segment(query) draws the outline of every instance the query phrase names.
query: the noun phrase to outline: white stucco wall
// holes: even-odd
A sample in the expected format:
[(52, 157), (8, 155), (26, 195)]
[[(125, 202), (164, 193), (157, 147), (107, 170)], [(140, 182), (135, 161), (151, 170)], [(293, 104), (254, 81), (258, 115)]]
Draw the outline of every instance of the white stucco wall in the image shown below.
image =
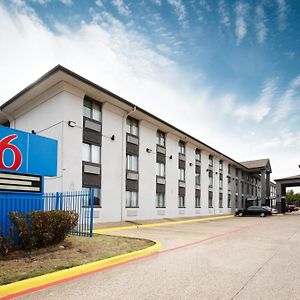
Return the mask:
[[(185, 217), (214, 214), (221, 214), (230, 213), (231, 209), (227, 207), (228, 183), (227, 177), (228, 173), (228, 162), (223, 159), (223, 208), (219, 208), (219, 157), (214, 157), (213, 172), (213, 208), (208, 208), (208, 158), (210, 153), (204, 150), (201, 151), (201, 208), (195, 208), (195, 153), (196, 145), (190, 142), (186, 142), (186, 181), (185, 208), (178, 208), (178, 143), (180, 139), (184, 141), (184, 137), (170, 133), (166, 133), (166, 192), (165, 196), (166, 208), (156, 208), (156, 133), (158, 128), (148, 121), (139, 120), (139, 208), (125, 208), (126, 172), (126, 140), (125, 111), (105, 101), (102, 107), (102, 130), (101, 167), (101, 198), (102, 208), (95, 208), (95, 222), (106, 222), (111, 221)], [(33, 129), (41, 135), (53, 138), (58, 140), (58, 176), (54, 178), (46, 178), (45, 188), (47, 192), (82, 190), (82, 146), (83, 100), (84, 94), (69, 88), (69, 91), (62, 91), (47, 97), (47, 92), (42, 99), (33, 100), (24, 112), (19, 114), (14, 124), (15, 128), (29, 132)], [(235, 199), (235, 181), (232, 180), (231, 202), (233, 207)], [(68, 121), (76, 121), (76, 127), (68, 127)], [(235, 179), (235, 168), (231, 166), (231, 177)], [(146, 152), (146, 148), (152, 149), (151, 153)], [(114, 140), (110, 139), (113, 134)]]

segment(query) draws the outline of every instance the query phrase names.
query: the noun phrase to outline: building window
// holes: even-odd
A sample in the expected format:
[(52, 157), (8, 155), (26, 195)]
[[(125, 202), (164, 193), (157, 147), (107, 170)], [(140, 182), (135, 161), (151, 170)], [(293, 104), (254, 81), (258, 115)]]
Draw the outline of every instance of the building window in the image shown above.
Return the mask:
[(228, 168), (228, 174), (231, 174), (231, 165), (229, 163)]
[(126, 165), (127, 170), (134, 171), (138, 172), (138, 156), (129, 154), (127, 154), (127, 167)]
[(157, 145), (159, 145), (163, 147), (165, 147), (165, 133), (162, 132), (158, 130), (157, 133)]
[(179, 141), (178, 147), (179, 147), (178, 151), (180, 152), (178, 153), (185, 155), (185, 143), (181, 141)]
[(195, 176), (195, 185), (200, 185), (201, 183), (201, 174), (200, 173), (196, 173)]
[(185, 169), (179, 168), (179, 180), (184, 181), (185, 181)]
[(219, 170), (222, 171), (223, 171), (223, 162), (221, 159), (219, 162)]
[(185, 197), (183, 195), (179, 195), (178, 198), (178, 207), (181, 208), (185, 208)]
[(238, 195), (235, 195), (235, 208), (238, 208)]
[(219, 208), (223, 208), (223, 193), (219, 193)]
[(138, 192), (134, 191), (126, 191), (126, 207), (129, 208), (137, 208), (138, 206)]
[(159, 208), (165, 208), (165, 194), (163, 193), (156, 193), (156, 207)]
[(223, 175), (221, 172), (219, 175), (219, 188), (222, 189), (223, 187)]
[(236, 176), (237, 178), (238, 176), (238, 169), (235, 170)]
[(95, 163), (100, 164), (100, 148), (99, 146), (86, 143), (83, 143), (83, 147), (82, 158), (83, 161)]
[(227, 203), (227, 207), (230, 208), (231, 208), (231, 194), (228, 194)]
[(128, 117), (127, 120), (127, 133), (129, 133), (133, 135), (138, 136), (139, 134), (138, 121), (135, 119)]
[(198, 149), (196, 149), (195, 152), (195, 160), (197, 161), (201, 161), (201, 151)]
[(100, 122), (101, 120), (101, 112), (100, 105), (96, 103), (93, 101), (86, 99), (84, 99), (84, 102), (83, 115), (88, 118), (93, 119)]
[(209, 155), (209, 166), (213, 166), (213, 156), (211, 155)]
[(209, 208), (212, 208), (213, 206), (213, 193), (214, 192), (210, 191), (208, 193), (208, 201), (209, 199), (208, 204)]
[(245, 182), (241, 181), (241, 186), (242, 194), (244, 194), (244, 183)]
[(166, 164), (157, 162), (156, 165), (156, 175), (158, 176), (165, 177), (165, 165)]
[[(89, 187), (91, 188), (85, 187), (84, 187), (81, 189), (85, 192), (90, 191), (88, 190), (93, 189), (94, 193), (94, 207), (101, 207), (101, 190), (99, 188)], [(86, 199), (88, 203), (85, 204), (85, 206), (90, 206), (91, 204), (91, 199), (89, 196), (88, 199)]]
[[(228, 178), (228, 186), (231, 182), (231, 177), (230, 176), (226, 177)], [(230, 188), (229, 186), (228, 188)]]
[(196, 196), (195, 199), (195, 208), (201, 208), (201, 200), (200, 196)]
[(209, 187), (212, 188), (213, 186), (213, 174), (212, 170), (210, 170), (208, 171), (209, 179)]

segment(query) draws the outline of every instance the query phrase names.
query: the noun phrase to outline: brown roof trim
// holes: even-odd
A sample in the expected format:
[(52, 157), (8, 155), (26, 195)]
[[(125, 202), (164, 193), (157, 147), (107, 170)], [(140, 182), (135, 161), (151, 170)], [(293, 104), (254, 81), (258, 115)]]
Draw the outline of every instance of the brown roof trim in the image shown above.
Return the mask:
[(57, 65), (38, 79), (28, 86), (22, 90), (2, 105), (1, 104), (0, 110), (3, 110), (7, 106), (16, 100), (21, 96), (52, 75), (59, 71), (62, 71), (71, 76), (103, 92), (132, 107), (132, 108), (136, 107), (136, 111), (137, 110), (153, 118), (167, 126), (175, 130), (189, 138), (201, 144), (222, 156), (227, 159), (232, 161), (243, 169), (249, 170), (247, 167), (229, 157), (215, 149), (204, 143), (192, 136), (179, 129), (165, 121), (152, 114), (121, 97), (98, 85), (89, 80), (66, 68), (60, 65)]

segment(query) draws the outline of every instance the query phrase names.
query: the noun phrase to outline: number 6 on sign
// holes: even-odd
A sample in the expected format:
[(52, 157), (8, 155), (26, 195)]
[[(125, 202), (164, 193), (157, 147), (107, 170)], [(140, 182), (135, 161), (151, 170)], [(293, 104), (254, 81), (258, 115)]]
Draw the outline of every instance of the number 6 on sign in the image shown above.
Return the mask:
[[(19, 169), (22, 163), (22, 154), (18, 147), (10, 143), (19, 137), (15, 134), (11, 134), (3, 138), (0, 142), (0, 168), (5, 169), (11, 170), (15, 170), (15, 171)], [(8, 150), (12, 151), (13, 155), (13, 160), (11, 165), (10, 166), (5, 164), (4, 159), (4, 154), (6, 150)]]

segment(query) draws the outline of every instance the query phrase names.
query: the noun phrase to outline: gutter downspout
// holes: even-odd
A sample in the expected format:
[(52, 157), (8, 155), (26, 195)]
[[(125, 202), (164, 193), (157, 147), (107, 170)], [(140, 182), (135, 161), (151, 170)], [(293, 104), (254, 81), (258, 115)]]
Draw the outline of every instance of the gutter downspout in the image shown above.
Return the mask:
[(126, 134), (125, 125), (127, 117), (131, 114), (137, 110), (135, 105), (132, 110), (123, 115), (122, 124), (122, 145), (121, 172), (121, 221), (123, 221), (123, 207), (125, 191), (125, 187), (126, 179), (125, 181), (126, 171), (126, 162), (124, 158), (126, 158)]

